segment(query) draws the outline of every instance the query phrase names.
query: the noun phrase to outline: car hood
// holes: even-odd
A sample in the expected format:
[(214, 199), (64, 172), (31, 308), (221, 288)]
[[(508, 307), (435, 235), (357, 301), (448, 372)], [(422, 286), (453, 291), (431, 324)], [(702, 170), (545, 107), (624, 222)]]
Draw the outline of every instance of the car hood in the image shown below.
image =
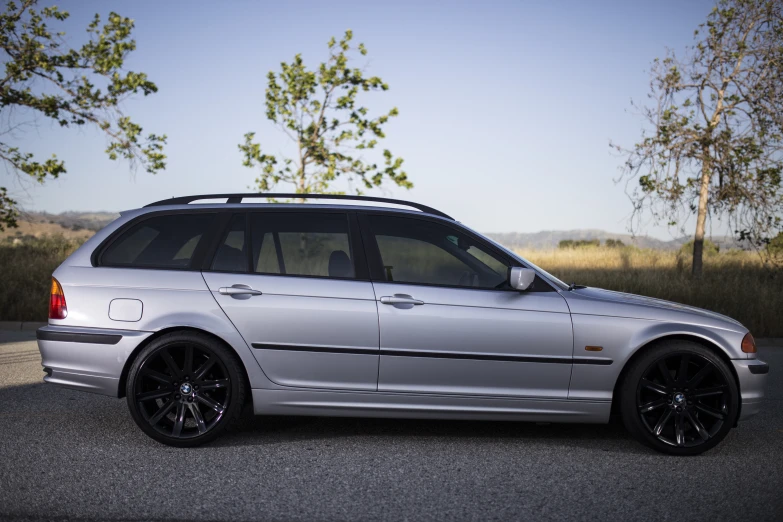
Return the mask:
[(562, 292), (568, 302), (572, 313), (613, 316), (657, 320), (676, 320), (712, 326), (721, 326), (736, 330), (737, 326), (744, 328), (741, 323), (727, 316), (699, 308), (663, 300), (631, 294), (589, 287), (584, 287)]

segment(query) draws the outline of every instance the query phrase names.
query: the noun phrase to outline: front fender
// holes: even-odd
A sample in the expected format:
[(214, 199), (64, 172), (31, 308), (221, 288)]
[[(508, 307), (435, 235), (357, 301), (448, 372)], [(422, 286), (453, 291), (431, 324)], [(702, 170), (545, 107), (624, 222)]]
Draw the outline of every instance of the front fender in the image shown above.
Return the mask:
[(641, 348), (656, 340), (675, 336), (699, 339), (721, 351), (730, 359), (745, 359), (749, 356), (742, 352), (740, 348), (742, 338), (745, 333), (732, 330), (706, 327), (692, 324), (641, 319), (573, 314), (572, 318), (574, 333), (574, 358), (585, 357), (596, 353), (585, 351), (585, 346), (602, 346), (601, 357), (612, 359), (612, 365), (594, 365), (574, 364), (568, 395), (569, 399), (598, 400), (611, 400), (614, 388), (622, 370), (633, 355)]

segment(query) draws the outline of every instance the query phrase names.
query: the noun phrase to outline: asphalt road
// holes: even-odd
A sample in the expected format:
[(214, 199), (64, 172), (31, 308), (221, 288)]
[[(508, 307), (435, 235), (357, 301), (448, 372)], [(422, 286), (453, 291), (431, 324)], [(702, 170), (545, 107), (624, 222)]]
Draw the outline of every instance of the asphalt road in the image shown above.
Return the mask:
[(247, 418), (237, 432), (198, 449), (176, 449), (161, 445), (144, 436), (129, 417), (125, 401), (43, 385), (39, 354), (30, 332), (0, 332), (0, 519), (110, 520), (496, 520), (781, 520), (783, 516), (783, 346), (760, 349), (761, 357), (772, 364), (769, 398), (762, 413), (733, 431), (721, 445), (699, 458), (666, 457), (645, 449), (627, 436), (621, 425), (541, 425), (521, 423), (273, 417)]

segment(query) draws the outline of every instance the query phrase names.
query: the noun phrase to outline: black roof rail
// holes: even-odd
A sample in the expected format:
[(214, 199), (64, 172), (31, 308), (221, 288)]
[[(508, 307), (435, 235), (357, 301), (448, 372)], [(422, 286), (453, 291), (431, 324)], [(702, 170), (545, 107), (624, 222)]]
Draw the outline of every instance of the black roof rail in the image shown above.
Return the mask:
[(279, 198), (347, 200), (377, 202), (401, 205), (415, 208), (423, 212), (439, 216), (454, 221), (452, 217), (442, 212), (428, 206), (412, 202), (395, 199), (369, 196), (315, 194), (279, 193), (234, 193), (232, 194), (210, 194), (176, 197), (151, 203), (145, 206), (146, 207), (169, 205), (178, 205), (187, 204), (197, 200), (210, 199), (227, 199), (226, 204), (241, 203), (244, 198)]

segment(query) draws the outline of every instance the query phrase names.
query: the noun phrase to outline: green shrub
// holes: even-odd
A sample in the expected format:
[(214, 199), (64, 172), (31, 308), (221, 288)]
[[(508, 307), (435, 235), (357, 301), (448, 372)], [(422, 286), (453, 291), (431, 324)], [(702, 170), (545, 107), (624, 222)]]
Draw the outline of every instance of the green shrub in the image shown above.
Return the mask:
[(596, 239), (588, 240), (569, 240), (561, 240), (558, 245), (558, 248), (563, 249), (567, 249), (592, 247), (596, 247), (600, 246), (600, 240)]
[(775, 256), (779, 256), (783, 257), (783, 231), (770, 241), (767, 247), (769, 253)]

